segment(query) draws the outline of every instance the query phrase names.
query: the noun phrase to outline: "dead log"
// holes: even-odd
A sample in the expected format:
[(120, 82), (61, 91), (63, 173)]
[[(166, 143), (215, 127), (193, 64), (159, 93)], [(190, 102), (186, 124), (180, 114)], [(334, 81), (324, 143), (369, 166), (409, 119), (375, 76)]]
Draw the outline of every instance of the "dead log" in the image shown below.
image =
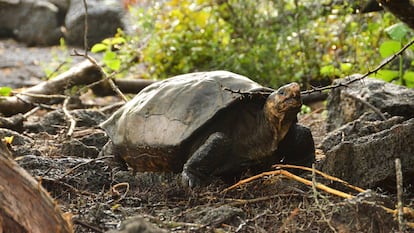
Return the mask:
[[(34, 86), (26, 89), (20, 93), (13, 96), (0, 99), (0, 113), (6, 116), (10, 116), (19, 113), (24, 113), (33, 108), (35, 103), (50, 103), (57, 100), (53, 98), (46, 98), (43, 96), (50, 95), (63, 94), (65, 90), (76, 85), (86, 85), (101, 80), (104, 76), (99, 67), (86, 60), (54, 78)], [(59, 99), (59, 101), (63, 101), (63, 99)]]
[(407, 24), (410, 28), (414, 29), (414, 13), (413, 15), (414, 9), (414, 2), (410, 0), (377, 0), (385, 9), (389, 11), (393, 14), (403, 22)]
[(74, 231), (69, 220), (64, 217), (57, 204), (33, 177), (31, 176), (11, 158), (11, 154), (4, 142), (0, 142), (0, 228), (0, 232), (27, 233), (41, 233), (48, 232), (69, 233)]
[[(127, 93), (136, 94), (146, 87), (155, 82), (155, 81), (151, 80), (139, 79), (114, 79), (113, 81), (122, 93)], [(91, 88), (96, 95), (101, 96), (114, 95), (116, 94), (108, 82), (103, 82)]]

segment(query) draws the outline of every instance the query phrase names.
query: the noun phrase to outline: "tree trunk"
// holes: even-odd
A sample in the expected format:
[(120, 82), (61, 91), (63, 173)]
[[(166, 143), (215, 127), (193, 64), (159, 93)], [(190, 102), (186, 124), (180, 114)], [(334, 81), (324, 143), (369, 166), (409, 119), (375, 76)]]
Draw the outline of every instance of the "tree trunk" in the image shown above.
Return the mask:
[(6, 145), (1, 140), (0, 145), (0, 233), (44, 233), (48, 232), (65, 233), (74, 232), (69, 219), (65, 219), (57, 204), (41, 186), (38, 182), (23, 169), (11, 158), (11, 154)]
[(393, 14), (403, 22), (407, 24), (410, 28), (414, 29), (414, 2), (410, 0), (377, 0), (380, 4)]

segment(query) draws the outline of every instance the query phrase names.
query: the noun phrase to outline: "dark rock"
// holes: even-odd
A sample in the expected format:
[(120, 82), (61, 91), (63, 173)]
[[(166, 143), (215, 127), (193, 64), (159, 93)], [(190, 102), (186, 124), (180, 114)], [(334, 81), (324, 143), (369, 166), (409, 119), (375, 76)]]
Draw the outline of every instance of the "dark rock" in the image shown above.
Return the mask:
[[(111, 187), (111, 172), (108, 168), (107, 164), (99, 160), (95, 160), (71, 157), (67, 157), (59, 158), (42, 156), (26, 155), (28, 156), (23, 156), (17, 161), (19, 165), (25, 169), (34, 176), (39, 176), (43, 177), (42, 185), (49, 191), (52, 192), (57, 191), (53, 189), (54, 182), (49, 182), (47, 181), (56, 180), (64, 182), (76, 188), (85, 189), (89, 191), (98, 192), (102, 191), (102, 187)], [(71, 169), (76, 167), (77, 168), (71, 171)]]
[[(124, 26), (122, 17), (125, 13), (121, 5), (121, 1), (109, 0), (102, 1), (96, 0), (87, 0), (88, 12), (88, 28), (87, 37), (89, 46), (102, 41), (103, 39), (114, 36), (118, 28), (123, 28)], [(80, 46), (84, 46), (84, 27), (85, 11), (83, 1), (72, 1), (65, 19), (66, 32), (65, 36), (69, 44)]]
[(377, 133), (390, 128), (395, 125), (400, 123), (404, 121), (403, 117), (396, 116), (391, 118), (384, 121), (375, 118), (376, 115), (371, 113), (365, 113), (358, 119), (348, 123), (342, 126), (335, 130), (328, 133), (322, 141), (319, 146), (319, 148), (326, 152), (343, 142), (352, 142), (358, 139), (371, 134)]
[(9, 137), (13, 136), (13, 140), (11, 144), (9, 149), (13, 152), (13, 155), (17, 157), (29, 154), (34, 154), (39, 155), (41, 154), (38, 150), (33, 147), (35, 142), (30, 138), (12, 130), (0, 128), (0, 138)]
[(106, 135), (103, 131), (99, 131), (85, 136), (79, 139), (82, 143), (88, 146), (94, 146), (100, 150), (102, 149), (104, 145), (108, 142), (108, 138)]
[(49, 1), (21, 0), (0, 0), (0, 36), (5, 37), (14, 37), (18, 40), (26, 43), (29, 45), (47, 45), (56, 44), (59, 42), (59, 38), (63, 35), (60, 29), (62, 19), (62, 15), (59, 11), (58, 7)]
[(33, 143), (33, 140), (12, 130), (0, 128), (0, 138), (9, 137), (13, 136), (13, 140), (12, 145), (21, 146), (27, 144)]
[[(43, 117), (39, 120), (34, 121), (25, 123), (24, 127), (29, 131), (34, 133), (41, 132), (46, 132), (50, 134), (57, 134), (63, 128), (67, 128), (68, 123), (62, 110), (57, 110), (48, 113)], [(98, 110), (84, 109), (77, 110), (73, 110), (69, 112), (75, 119), (77, 123), (76, 126), (79, 127), (93, 127), (98, 125), (106, 119), (105, 115)]]
[(10, 117), (4, 117), (0, 116), (0, 128), (5, 128), (20, 132), (22, 131), (23, 127), (23, 122), (24, 118), (22, 114), (17, 114)]
[(383, 209), (384, 204), (389, 201), (387, 197), (376, 194), (369, 190), (361, 195), (346, 201), (340, 205), (337, 205), (332, 216), (331, 221), (332, 226), (336, 228), (340, 232), (396, 232), (398, 229), (398, 222), (394, 220), (394, 216)]
[[(399, 118), (392, 118), (382, 123), (371, 122), (364, 128), (380, 129), (388, 125), (394, 125), (390, 128), (387, 128), (381, 131), (363, 136), (357, 135), (365, 135), (363, 126), (352, 135), (350, 134), (337, 145), (330, 149), (326, 145), (326, 159), (320, 163), (320, 169), (329, 174), (343, 179), (354, 185), (365, 187), (382, 187), (388, 190), (392, 190), (395, 186), (395, 158), (401, 158), (403, 176), (406, 184), (414, 184), (413, 176), (414, 172), (414, 118), (398, 124)], [(340, 135), (342, 131), (338, 130), (340, 132), (331, 132), (335, 135)], [(353, 130), (345, 130), (345, 132), (350, 132)], [(357, 124), (367, 124), (365, 123), (354, 123)], [(338, 141), (337, 138), (331, 141)], [(351, 124), (346, 127), (352, 127)], [(339, 136), (330, 136), (334, 138)]]
[(97, 157), (99, 153), (98, 149), (94, 146), (89, 146), (76, 139), (71, 139), (73, 140), (68, 140), (63, 143), (62, 146), (62, 153), (66, 156), (70, 156), (86, 158), (95, 158)]
[(226, 205), (218, 207), (203, 207), (199, 210), (189, 212), (186, 218), (190, 221), (194, 221), (198, 223), (203, 224), (209, 225), (215, 227), (219, 226), (224, 223), (230, 224), (231, 222), (236, 220), (236, 217), (240, 217), (244, 216), (244, 212), (242, 209)]
[[(368, 107), (367, 103), (372, 105), (383, 113), (387, 113), (392, 116), (402, 116), (406, 119), (414, 117), (414, 90), (401, 86), (389, 83), (377, 79), (367, 78), (359, 82), (352, 83), (346, 88), (339, 88), (332, 90), (328, 97), (327, 104), (328, 115), (327, 124), (328, 132), (343, 125), (359, 118), (364, 113), (368, 111), (373, 112), (372, 108)], [(343, 80), (338, 80), (335, 82), (343, 82)]]

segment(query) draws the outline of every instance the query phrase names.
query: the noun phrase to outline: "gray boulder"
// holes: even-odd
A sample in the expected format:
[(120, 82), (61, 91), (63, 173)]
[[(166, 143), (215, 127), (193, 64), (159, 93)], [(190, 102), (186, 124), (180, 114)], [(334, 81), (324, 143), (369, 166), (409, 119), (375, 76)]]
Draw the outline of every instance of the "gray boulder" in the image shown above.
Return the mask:
[[(87, 0), (88, 12), (88, 34), (87, 36), (89, 48), (94, 44), (99, 42), (106, 38), (111, 37), (116, 33), (118, 28), (124, 28), (123, 17), (125, 12), (120, 1), (114, 0)], [(71, 1), (71, 3), (65, 19), (65, 24), (66, 30), (65, 37), (68, 43), (73, 45), (80, 46), (84, 46), (84, 31), (85, 9), (82, 1), (78, 0), (79, 1)]]
[(395, 186), (395, 159), (400, 158), (402, 162), (402, 170), (406, 183), (414, 184), (413, 174), (414, 170), (414, 90), (375, 79), (368, 78), (352, 84), (345, 88), (332, 90), (329, 97), (327, 106), (328, 114), (328, 127), (330, 131), (322, 141), (320, 145), (326, 156), (324, 160), (320, 162), (319, 167), (322, 171), (345, 180), (352, 184), (364, 187), (381, 187), (392, 190)]
[(328, 133), (323, 139), (319, 146), (319, 148), (326, 152), (338, 145), (345, 142), (353, 142), (363, 137), (371, 135), (382, 131), (390, 128), (395, 125), (402, 123), (404, 120), (404, 118), (399, 116), (395, 116), (383, 121), (373, 114), (367, 112), (359, 118), (344, 125)]
[[(325, 152), (326, 158), (319, 164), (322, 171), (345, 180), (352, 184), (366, 188), (369, 187), (381, 187), (392, 190), (395, 186), (395, 158), (401, 158), (403, 176), (406, 183), (414, 184), (413, 176), (414, 172), (414, 119), (410, 119), (401, 123), (396, 123), (401, 119), (397, 118), (392, 118), (384, 122), (366, 123), (368, 125), (372, 125), (377, 124), (378, 129), (386, 128), (375, 133), (364, 136), (357, 136), (363, 131), (363, 127), (358, 130), (354, 130), (353, 136), (348, 135), (342, 139), (340, 143)], [(331, 133), (327, 140), (332, 140), (333, 134), (340, 135), (341, 131), (346, 132), (345, 128), (352, 127), (348, 125)], [(384, 127), (392, 125), (390, 128)]]
[[(369, 107), (369, 104), (380, 110), (383, 113), (387, 113), (392, 116), (402, 116), (406, 119), (414, 117), (414, 90), (372, 78), (366, 78), (361, 81), (350, 84), (347, 88), (339, 88), (332, 90), (328, 97), (327, 104), (328, 113), (327, 126), (328, 131), (331, 131), (347, 123), (357, 119), (365, 112), (373, 112), (372, 108)], [(343, 81), (345, 80), (338, 80), (336, 82)]]
[(42, 1), (30, 0), (0, 0), (0, 36), (5, 37), (13, 37), (20, 41), (30, 45), (50, 45), (59, 43), (59, 38), (63, 35), (60, 29), (63, 17), (62, 13), (56, 5), (48, 1), (40, 0)]

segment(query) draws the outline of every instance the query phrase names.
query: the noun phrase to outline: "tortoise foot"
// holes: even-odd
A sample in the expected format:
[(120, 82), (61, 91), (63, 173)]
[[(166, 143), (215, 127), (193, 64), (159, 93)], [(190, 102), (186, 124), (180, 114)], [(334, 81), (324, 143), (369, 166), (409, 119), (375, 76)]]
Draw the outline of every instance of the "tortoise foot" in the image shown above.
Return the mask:
[(193, 188), (197, 186), (201, 186), (204, 183), (202, 178), (199, 176), (187, 170), (184, 170), (181, 175), (181, 179), (182, 185), (186, 187)]

